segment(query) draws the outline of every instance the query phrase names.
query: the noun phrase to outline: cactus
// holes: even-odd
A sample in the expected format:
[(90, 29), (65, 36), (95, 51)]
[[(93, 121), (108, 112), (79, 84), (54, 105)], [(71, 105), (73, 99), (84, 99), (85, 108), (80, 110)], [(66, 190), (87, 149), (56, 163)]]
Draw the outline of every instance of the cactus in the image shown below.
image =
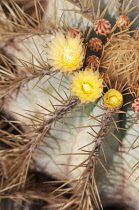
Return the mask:
[(0, 142), (1, 149), (0, 154), (0, 203), (3, 209), (78, 209), (82, 210), (99, 209), (139, 209), (139, 202), (137, 194), (139, 186), (138, 175), (138, 147), (139, 127), (138, 123), (139, 111), (139, 78), (138, 74), (139, 66), (138, 4), (136, 0), (95, 1), (91, 0), (63, 0), (59, 1), (33, 0), (29, 3), (25, 0), (21, 2), (17, 0), (1, 0), (0, 5), (1, 16), (0, 21), (0, 102), (1, 111), (0, 130), (1, 135)]

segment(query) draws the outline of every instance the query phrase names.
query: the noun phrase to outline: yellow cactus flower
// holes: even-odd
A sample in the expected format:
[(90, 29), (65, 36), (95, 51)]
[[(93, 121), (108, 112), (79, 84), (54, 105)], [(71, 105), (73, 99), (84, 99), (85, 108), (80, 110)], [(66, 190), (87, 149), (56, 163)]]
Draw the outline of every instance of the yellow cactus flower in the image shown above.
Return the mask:
[(75, 72), (71, 80), (71, 90), (73, 95), (78, 97), (81, 101), (83, 103), (93, 102), (97, 99), (102, 95), (103, 87), (103, 80), (100, 78), (99, 73), (100, 72), (96, 71), (95, 72), (91, 69), (87, 67), (84, 71)]
[(60, 69), (61, 72), (71, 72), (74, 70), (80, 69), (83, 65), (83, 60), (85, 55), (85, 51), (83, 45), (80, 35), (73, 38), (68, 35), (66, 37), (61, 33), (63, 32), (58, 32), (54, 38), (48, 44), (47, 52), (47, 56), (49, 64), (53, 67), (52, 70), (55, 70)]
[(106, 107), (114, 109), (115, 108), (120, 108), (123, 102), (123, 98), (122, 94), (118, 91), (114, 89), (109, 89), (104, 96), (104, 103)]

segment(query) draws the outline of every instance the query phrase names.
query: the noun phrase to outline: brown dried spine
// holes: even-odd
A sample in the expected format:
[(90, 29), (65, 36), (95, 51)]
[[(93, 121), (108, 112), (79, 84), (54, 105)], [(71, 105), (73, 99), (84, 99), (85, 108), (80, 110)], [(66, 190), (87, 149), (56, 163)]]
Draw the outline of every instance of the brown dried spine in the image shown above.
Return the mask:
[(133, 36), (135, 40), (139, 40), (139, 27), (135, 28), (138, 30), (136, 31), (135, 31)]

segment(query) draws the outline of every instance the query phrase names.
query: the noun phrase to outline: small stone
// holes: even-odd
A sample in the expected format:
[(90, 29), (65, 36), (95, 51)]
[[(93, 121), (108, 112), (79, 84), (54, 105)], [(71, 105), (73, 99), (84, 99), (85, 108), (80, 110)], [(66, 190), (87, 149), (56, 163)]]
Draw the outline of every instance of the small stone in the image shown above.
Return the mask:
[(94, 55), (91, 55), (90, 57), (89, 55), (86, 61), (86, 64), (87, 66), (92, 68), (92, 67), (96, 69), (99, 68), (100, 62), (100, 58)]
[(128, 27), (130, 23), (130, 19), (125, 15), (121, 15), (117, 17), (116, 20), (116, 24), (119, 28), (124, 29), (128, 28)]
[(135, 99), (134, 98), (134, 102), (133, 100), (131, 107), (132, 105), (132, 108), (135, 113), (139, 113), (139, 97)]
[(69, 35), (71, 38), (75, 38), (76, 36), (80, 35), (80, 38), (83, 38), (83, 31), (81, 29), (77, 28), (71, 28), (69, 31)]
[(87, 45), (90, 50), (97, 52), (102, 50), (103, 48), (103, 44), (101, 40), (97, 38), (91, 38), (88, 42), (88, 44)]
[(100, 19), (100, 20), (95, 21), (94, 26), (94, 31), (95, 31), (97, 35), (104, 35), (104, 36), (108, 35), (111, 31), (111, 24), (108, 20), (104, 19)]

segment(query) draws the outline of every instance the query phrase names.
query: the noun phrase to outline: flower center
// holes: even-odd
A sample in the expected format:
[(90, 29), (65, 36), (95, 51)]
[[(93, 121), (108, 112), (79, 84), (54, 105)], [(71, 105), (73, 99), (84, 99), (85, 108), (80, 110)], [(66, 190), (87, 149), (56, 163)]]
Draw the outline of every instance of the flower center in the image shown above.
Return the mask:
[(114, 105), (118, 105), (119, 103), (119, 101), (117, 97), (116, 96), (112, 96), (110, 97), (109, 98), (109, 104)]
[(82, 89), (86, 94), (90, 94), (92, 91), (92, 86), (89, 84), (82, 83)]
[(72, 64), (75, 60), (76, 55), (72, 48), (68, 46), (65, 46), (63, 51), (61, 53), (61, 57), (64, 62), (64, 63), (68, 64)]

